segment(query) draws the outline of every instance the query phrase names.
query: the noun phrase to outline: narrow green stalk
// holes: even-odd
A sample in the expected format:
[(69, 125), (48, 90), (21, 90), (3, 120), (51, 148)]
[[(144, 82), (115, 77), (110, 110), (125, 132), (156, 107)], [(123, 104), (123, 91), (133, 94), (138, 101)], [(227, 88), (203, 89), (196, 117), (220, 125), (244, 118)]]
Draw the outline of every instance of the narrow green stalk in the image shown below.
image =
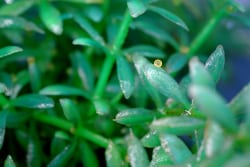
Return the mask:
[(132, 19), (128, 10), (125, 14), (123, 20), (115, 40), (110, 52), (106, 54), (108, 55), (107, 56), (103, 64), (101, 71), (100, 77), (97, 83), (96, 89), (94, 94), (94, 98), (98, 98), (102, 96), (104, 91), (107, 84), (108, 79), (112, 70), (113, 66), (115, 62), (115, 55), (120, 49), (125, 41), (125, 39), (127, 35), (130, 23)]
[(208, 38), (209, 36), (212, 32), (216, 26), (226, 13), (225, 7), (217, 12), (213, 16), (208, 22), (198, 35), (193, 41), (190, 46), (189, 50), (188, 55), (189, 58), (193, 57), (194, 53), (196, 53), (198, 50)]
[(71, 133), (77, 136), (90, 141), (104, 148), (106, 148), (108, 145), (108, 139), (105, 138), (95, 133), (84, 128), (80, 126), (76, 128), (75, 127), (71, 122), (56, 117), (50, 116), (44, 114), (38, 113), (39, 114), (34, 114), (33, 117), (36, 121), (41, 121), (39, 122), (45, 123), (52, 126), (56, 127)]

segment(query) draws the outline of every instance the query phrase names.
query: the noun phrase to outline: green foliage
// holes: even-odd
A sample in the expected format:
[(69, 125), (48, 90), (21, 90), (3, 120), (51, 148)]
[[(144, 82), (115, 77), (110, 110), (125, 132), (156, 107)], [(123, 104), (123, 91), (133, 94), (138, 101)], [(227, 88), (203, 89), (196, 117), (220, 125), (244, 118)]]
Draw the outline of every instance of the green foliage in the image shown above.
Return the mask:
[(195, 0), (191, 2), (182, 0), (129, 0), (125, 1), (111, 0), (15, 0), (11, 1), (0, 1), (0, 165), (5, 167), (26, 166), (38, 167), (43, 166), (127, 167), (198, 166), (249, 166), (250, 144), (250, 84), (248, 84), (228, 103), (216, 89), (216, 85), (223, 75), (225, 60), (229, 52), (244, 51), (248, 47), (245, 40), (236, 38), (237, 31), (227, 28), (227, 24), (243, 23), (245, 27), (249, 27), (249, 10), (235, 0), (211, 0), (203, 1)]

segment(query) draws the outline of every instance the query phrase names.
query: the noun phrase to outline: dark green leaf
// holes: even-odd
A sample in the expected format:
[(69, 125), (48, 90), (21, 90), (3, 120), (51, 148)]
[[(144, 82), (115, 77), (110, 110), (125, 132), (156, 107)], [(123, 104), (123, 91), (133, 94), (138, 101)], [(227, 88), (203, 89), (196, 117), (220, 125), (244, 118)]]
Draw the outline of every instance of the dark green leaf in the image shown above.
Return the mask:
[(155, 47), (148, 45), (137, 45), (133, 46), (124, 50), (124, 53), (127, 55), (139, 55), (152, 58), (165, 58), (165, 54), (159, 49)]
[(15, 46), (8, 46), (0, 49), (0, 58), (8, 56), (12, 54), (17, 53), (23, 51), (23, 49), (19, 47)]
[(141, 140), (143, 146), (146, 147), (152, 148), (160, 145), (160, 141), (158, 133), (155, 131), (151, 131), (145, 135)]
[(147, 154), (141, 143), (131, 131), (128, 137), (127, 136), (128, 148), (128, 153), (129, 161), (131, 165), (131, 167), (145, 167), (149, 166), (149, 162)]
[(52, 140), (51, 139), (50, 151), (50, 155), (54, 157), (55, 156), (61, 152), (66, 146), (69, 139), (69, 135), (65, 132), (61, 131), (56, 131)]
[(7, 115), (7, 111), (0, 111), (0, 150), (1, 150), (4, 140), (5, 134), (5, 130)]
[(175, 164), (181, 164), (188, 160), (190, 157), (191, 159), (192, 154), (190, 150), (188, 148), (177, 136), (168, 134), (163, 134), (160, 136), (161, 144), (163, 148), (167, 154)]
[(193, 84), (199, 85), (212, 88), (212, 90), (215, 86), (215, 84), (211, 76), (208, 71), (207, 71), (202, 63), (195, 57), (196, 58), (191, 59), (190, 63), (189, 61), (190, 74), (192, 81)]
[(156, 131), (170, 133), (168, 134), (183, 135), (189, 134), (200, 128), (204, 127), (204, 121), (195, 118), (184, 116), (177, 116), (175, 117), (168, 117), (159, 119), (154, 121), (151, 125), (151, 129)]
[(105, 152), (105, 156), (107, 167), (123, 167), (124, 165), (124, 163), (122, 159), (119, 151), (116, 145), (112, 142), (110, 142), (108, 146), (108, 147)]
[(12, 111), (8, 111), (8, 114), (6, 123), (6, 127), (11, 128), (17, 128), (31, 117), (32, 112), (26, 111), (27, 112), (23, 112), (17, 111), (19, 112)]
[(9, 4), (7, 4), (1, 7), (0, 10), (0, 15), (9, 15), (16, 16), (21, 14), (28, 10), (34, 3), (34, 0), (18, 0), (20, 1), (15, 1)]
[(51, 85), (46, 87), (41, 90), (40, 89), (40, 94), (54, 96), (81, 96), (85, 98), (90, 99), (90, 95), (84, 91), (80, 89), (74, 87), (63, 85)]
[(15, 76), (16, 78), (14, 83), (14, 87), (13, 85), (11, 95), (12, 98), (16, 98), (16, 97), (23, 88), (23, 87), (29, 83), (30, 79), (30, 77), (28, 71), (24, 70), (25, 71), (21, 71)]
[(130, 65), (127, 60), (122, 56), (124, 55), (117, 55), (116, 57), (117, 69), (117, 73), (120, 85), (120, 87), (126, 99), (130, 98), (134, 90), (134, 75)]
[(148, 167), (161, 167), (171, 165), (173, 165), (173, 162), (168, 154), (166, 154), (166, 153), (162, 147), (163, 146), (157, 146), (159, 147), (155, 147), (153, 150), (152, 161), (150, 162), (150, 166)]
[(4, 29), (8, 28), (13, 29), (22, 29), (28, 31), (33, 31), (43, 34), (44, 32), (43, 30), (38, 27), (33, 23), (28, 21), (25, 19), (21, 17), (11, 16), (0, 16), (0, 29)]
[(16, 166), (11, 156), (9, 155), (8, 155), (4, 162), (4, 167), (16, 167)]
[(166, 19), (172, 22), (188, 31), (189, 30), (187, 26), (182, 19), (181, 19), (173, 13), (165, 9), (159, 7), (151, 6), (149, 9), (154, 12), (160, 15)]
[(215, 82), (218, 82), (223, 71), (224, 70), (225, 58), (223, 47), (220, 44), (212, 54), (211, 54), (206, 62), (205, 67), (210, 73)]
[(229, 131), (237, 131), (237, 126), (236, 121), (234, 116), (227, 105), (224, 99), (218, 95), (215, 91), (209, 88), (201, 86), (196, 85), (192, 85), (189, 91), (195, 102), (200, 110), (210, 118), (215, 121), (218, 122), (221, 126), (225, 128)]
[(79, 145), (80, 150), (79, 150), (81, 154), (81, 161), (84, 166), (85, 167), (98, 167), (100, 166), (98, 162), (98, 158), (96, 152), (95, 154), (95, 150), (91, 147), (93, 145), (89, 145), (91, 144), (85, 142), (81, 142), (80, 147)]
[(60, 12), (53, 6), (48, 2), (46, 0), (42, 0), (39, 5), (39, 7), (40, 17), (46, 27), (52, 32), (58, 35), (62, 34), (63, 30), (63, 24)]
[(171, 55), (168, 60), (166, 64), (166, 69), (168, 73), (172, 74), (176, 73), (182, 69), (184, 67), (188, 60), (188, 57), (184, 55), (179, 53), (174, 53), (176, 54)]
[(76, 105), (72, 100), (64, 98), (65, 99), (60, 99), (60, 103), (63, 110), (63, 112), (66, 118), (70, 121), (74, 123), (76, 123), (76, 124), (81, 122), (81, 118), (80, 115), (79, 110), (78, 110)]
[(148, 3), (147, 5), (148, 1), (149, 0), (127, 0), (128, 9), (129, 9), (131, 16), (135, 18), (143, 14), (147, 9)]
[(31, 58), (28, 58), (28, 64), (30, 77), (30, 81), (31, 87), (33, 91), (34, 92), (38, 92), (39, 88), (40, 90), (41, 82), (39, 68), (38, 69), (37, 63), (36, 63), (34, 58), (33, 57), (29, 57)]
[(34, 94), (27, 94), (18, 97), (11, 102), (12, 104), (13, 105), (17, 107), (21, 107), (35, 109), (46, 109), (53, 108), (54, 106), (54, 101), (50, 98), (42, 95)]
[(116, 115), (115, 121), (121, 124), (128, 125), (126, 126), (131, 126), (140, 124), (145, 123), (152, 121), (155, 116), (153, 112), (149, 110), (142, 108), (135, 108), (131, 109), (127, 109), (120, 112)]

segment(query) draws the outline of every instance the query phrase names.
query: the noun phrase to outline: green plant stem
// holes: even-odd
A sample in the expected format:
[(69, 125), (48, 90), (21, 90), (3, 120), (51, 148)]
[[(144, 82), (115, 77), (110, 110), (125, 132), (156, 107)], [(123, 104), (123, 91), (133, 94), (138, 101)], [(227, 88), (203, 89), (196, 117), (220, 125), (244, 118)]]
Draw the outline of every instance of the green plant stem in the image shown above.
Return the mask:
[(123, 21), (121, 25), (115, 40), (113, 46), (112, 46), (110, 51), (109, 51), (101, 69), (101, 72), (100, 77), (97, 83), (96, 89), (94, 94), (94, 98), (100, 98), (103, 94), (104, 91), (107, 84), (108, 79), (112, 70), (115, 60), (115, 55), (120, 49), (125, 41), (125, 39), (127, 35), (130, 23), (132, 19), (130, 15), (129, 11), (126, 11), (124, 16)]
[(79, 127), (75, 127), (71, 122), (52, 116), (44, 115), (46, 114), (36, 113), (38, 114), (34, 114), (33, 117), (36, 121), (39, 121), (61, 129), (69, 132), (76, 136), (77, 136), (90, 141), (104, 148), (107, 148), (109, 142), (108, 139), (105, 138), (95, 133), (84, 128), (80, 126)]
[(225, 7), (214, 14), (213, 16), (204, 27), (195, 39), (194, 39), (189, 48), (188, 57), (191, 58), (195, 55), (193, 54), (196, 53), (202, 45), (208, 38), (209, 36), (212, 32), (221, 19), (225, 16), (226, 12), (226, 11)]

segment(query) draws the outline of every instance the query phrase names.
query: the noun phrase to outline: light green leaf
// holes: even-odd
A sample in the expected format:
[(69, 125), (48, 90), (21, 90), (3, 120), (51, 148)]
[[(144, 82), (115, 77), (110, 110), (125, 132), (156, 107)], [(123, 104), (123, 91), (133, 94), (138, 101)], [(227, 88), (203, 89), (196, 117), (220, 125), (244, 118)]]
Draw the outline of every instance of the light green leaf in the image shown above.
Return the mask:
[(224, 166), (225, 167), (248, 167), (250, 163), (250, 153), (248, 152), (244, 154), (239, 154), (239, 153), (234, 155), (231, 159), (228, 159), (228, 160)]
[(234, 116), (227, 105), (224, 99), (221, 97), (213, 90), (204, 86), (192, 85), (189, 90), (191, 97), (194, 98), (195, 103), (200, 110), (202, 112), (208, 116), (208, 117), (217, 122), (223, 127), (229, 131), (233, 132), (237, 131), (237, 124)]
[(223, 47), (220, 44), (216, 49), (209, 57), (205, 64), (205, 68), (208, 70), (215, 82), (218, 82), (223, 71), (224, 70), (225, 58)]
[(127, 137), (128, 147), (128, 153), (129, 161), (131, 165), (131, 167), (145, 167), (149, 166), (149, 162), (147, 154), (141, 143), (136, 137), (133, 133), (134, 132), (130, 132), (129, 136)]
[(33, 57), (29, 57), (27, 61), (28, 61), (28, 66), (30, 78), (30, 82), (31, 86), (33, 92), (38, 92), (40, 88), (41, 84), (40, 70), (35, 59)]
[(192, 154), (190, 150), (188, 148), (183, 142), (183, 141), (176, 136), (174, 135), (167, 134), (163, 134), (160, 136), (161, 144), (166, 153), (171, 159), (174, 163), (175, 164), (181, 164), (188, 160), (190, 157), (191, 159)]
[(34, 3), (34, 0), (17, 0), (19, 1), (15, 1), (9, 4), (7, 4), (1, 7), (0, 10), (0, 15), (9, 15), (16, 16), (21, 14), (28, 10)]
[(120, 85), (120, 87), (126, 99), (130, 98), (134, 90), (134, 75), (130, 65), (127, 60), (122, 56), (124, 55), (117, 55), (116, 57), (117, 69), (117, 73)]
[(35, 32), (43, 34), (44, 32), (43, 30), (38, 27), (33, 23), (28, 21), (25, 19), (21, 17), (13, 16), (0, 16), (0, 29), (8, 29), (6, 28), (13, 29), (22, 29), (26, 31), (35, 31)]
[(140, 124), (152, 121), (155, 116), (155, 115), (152, 111), (142, 108), (133, 108), (131, 109), (127, 109), (120, 112), (116, 115), (115, 121), (121, 124), (128, 125), (126, 126), (131, 126)]
[(165, 9), (158, 7), (152, 6), (151, 5), (149, 9), (154, 12), (160, 15), (166, 19), (172, 22), (188, 31), (189, 30), (187, 26), (182, 19), (181, 19), (173, 13)]
[(50, 98), (42, 95), (34, 94), (28, 94), (17, 97), (16, 99), (12, 100), (11, 104), (16, 107), (20, 107), (34, 109), (46, 109), (53, 108), (54, 106), (54, 101)]
[(5, 134), (5, 130), (7, 115), (7, 111), (0, 111), (0, 150), (1, 150), (4, 140)]
[(57, 35), (61, 35), (63, 31), (63, 24), (60, 12), (46, 0), (42, 0), (39, 5), (39, 7), (40, 17), (46, 27), (52, 32)]
[(148, 4), (147, 0), (127, 0), (128, 9), (129, 9), (131, 16), (135, 18), (141, 15), (147, 10)]
[(194, 57), (194, 59), (193, 57), (189, 63), (190, 73), (190, 74), (192, 81), (193, 84), (209, 87), (213, 89), (214, 87), (215, 89), (215, 83), (210, 74), (205, 68), (205, 66), (197, 59), (199, 58)]
[(160, 141), (158, 133), (155, 131), (151, 131), (145, 135), (141, 140), (143, 146), (146, 147), (152, 148), (160, 145)]
[(162, 146), (157, 146), (159, 147), (155, 147), (153, 150), (152, 161), (151, 159), (150, 166), (148, 167), (159, 167), (173, 165), (173, 162), (168, 154), (167, 155)]
[(104, 0), (54, 0), (57, 1), (68, 2), (72, 3), (76, 3), (91, 4), (99, 4), (103, 3)]
[(184, 67), (188, 60), (188, 57), (185, 55), (178, 53), (176, 53), (172, 55), (168, 58), (168, 60), (166, 64), (166, 69), (168, 73), (173, 74), (177, 73), (178, 72)]
[(63, 110), (63, 112), (66, 118), (73, 123), (77, 124), (81, 122), (81, 118), (80, 120), (81, 117), (79, 113), (79, 111), (76, 106), (76, 105), (73, 101), (69, 99), (63, 98), (64, 99), (60, 99), (59, 101)]
[(204, 121), (195, 118), (184, 116), (178, 116), (174, 117), (169, 117), (163, 118), (153, 121), (153, 122), (150, 127), (151, 129), (159, 132), (165, 132), (170, 134), (181, 135), (185, 135), (193, 133), (196, 130), (204, 127)]
[(46, 87), (41, 90), (40, 89), (40, 94), (44, 95), (55, 96), (81, 96), (87, 99), (90, 99), (90, 95), (84, 91), (78, 88), (73, 87), (64, 85), (51, 85)]
[(99, 43), (94, 40), (93, 40), (89, 38), (78, 38), (74, 40), (73, 43), (74, 45), (78, 45), (89, 46), (103, 50), (104, 52), (108, 50), (106, 48), (102, 46), (103, 45)]
[(16, 166), (11, 156), (9, 155), (8, 155), (4, 162), (4, 167), (16, 167)]
[(124, 50), (124, 53), (127, 55), (140, 55), (145, 57), (156, 58), (165, 58), (165, 54), (159, 49), (155, 47), (148, 45), (135, 45), (131, 47)]
[(93, 102), (94, 106), (96, 110), (96, 113), (99, 115), (106, 115), (110, 113), (110, 106), (106, 100), (102, 99), (95, 99)]
[(13, 54), (16, 53), (23, 51), (23, 49), (19, 47), (15, 46), (6, 46), (8, 47), (1, 48), (0, 51), (0, 58), (8, 56)]
[(108, 167), (123, 167), (124, 165), (124, 163), (122, 159), (119, 151), (117, 147), (113, 142), (109, 142), (108, 148), (106, 149), (105, 154), (105, 158), (107, 166)]

